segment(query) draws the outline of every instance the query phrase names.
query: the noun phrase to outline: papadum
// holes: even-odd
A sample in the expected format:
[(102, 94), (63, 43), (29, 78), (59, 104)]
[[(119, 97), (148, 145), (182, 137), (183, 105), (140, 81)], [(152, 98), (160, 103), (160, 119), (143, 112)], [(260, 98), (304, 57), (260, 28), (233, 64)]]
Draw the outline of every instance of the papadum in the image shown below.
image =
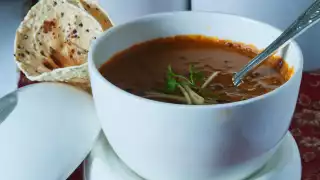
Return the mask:
[[(17, 30), (15, 42), (15, 56), (16, 62), (21, 71), (25, 74), (28, 79), (32, 81), (53, 81), (66, 82), (73, 85), (85, 87), (89, 85), (89, 81), (87, 63), (87, 58), (89, 47), (92, 41), (108, 27), (104, 24), (100, 24), (100, 17), (93, 17), (85, 8), (82, 1), (75, 0), (41, 0), (34, 6), (30, 10)], [(94, 7), (98, 10), (98, 6), (88, 3), (87, 6)], [(105, 14), (103, 21), (109, 21)], [(109, 27), (113, 26), (109, 23)]]

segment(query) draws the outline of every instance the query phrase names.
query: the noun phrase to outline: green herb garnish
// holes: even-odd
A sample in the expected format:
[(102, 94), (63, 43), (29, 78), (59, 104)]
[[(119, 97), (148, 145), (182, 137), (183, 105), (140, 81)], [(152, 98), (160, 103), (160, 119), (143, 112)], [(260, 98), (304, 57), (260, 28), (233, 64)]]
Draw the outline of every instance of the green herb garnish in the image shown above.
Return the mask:
[(189, 77), (192, 85), (195, 86), (197, 82), (203, 82), (204, 80), (204, 74), (202, 72), (198, 71), (195, 70), (194, 65), (190, 65), (189, 68)]
[(196, 83), (199, 82), (203, 82), (204, 80), (204, 76), (202, 72), (195, 70), (194, 66), (192, 65), (190, 65), (189, 70), (189, 78), (185, 77), (185, 76), (174, 73), (172, 69), (171, 65), (168, 66), (167, 77), (167, 91), (172, 92), (174, 92), (179, 84), (182, 85), (187, 85), (191, 87), (196, 88)]
[(167, 79), (167, 91), (170, 92), (174, 92), (176, 90), (178, 83), (175, 78), (170, 78), (172, 77), (168, 78)]
[(168, 68), (167, 72), (167, 76), (166, 83), (167, 87), (166, 91), (169, 92), (173, 92), (177, 89), (178, 85), (187, 84), (191, 84), (191, 82), (185, 77), (181, 75), (179, 75), (173, 72), (172, 67), (171, 69), (171, 65), (169, 65)]
[(174, 92), (176, 90), (178, 83), (175, 77), (175, 75), (172, 70), (171, 66), (169, 65), (168, 67), (166, 83), (167, 85), (167, 89), (165, 89), (169, 92)]
[[(189, 104), (205, 104), (209, 102), (215, 102), (215, 100), (211, 100), (207, 99), (207, 100), (201, 95), (203, 95), (207, 94), (202, 92), (207, 84), (211, 82), (214, 77), (215, 76), (210, 76), (208, 80), (204, 81), (205, 80), (204, 75), (202, 72), (196, 70), (194, 66), (192, 65), (189, 66), (189, 77), (187, 76), (188, 77), (174, 73), (170, 64), (167, 69), (166, 86), (165, 94), (152, 94), (152, 97), (160, 97), (173, 98), (172, 93), (181, 91), (179, 92), (184, 96), (179, 98), (185, 98), (185, 102)], [(212, 95), (211, 98), (214, 98), (214, 95)], [(174, 96), (174, 98), (178, 98), (177, 97)], [(201, 86), (206, 85), (203, 87)]]
[(191, 84), (191, 81), (189, 79), (182, 75), (175, 74), (172, 69), (170, 64), (168, 67), (167, 77), (174, 78), (181, 81), (183, 83), (187, 83)]

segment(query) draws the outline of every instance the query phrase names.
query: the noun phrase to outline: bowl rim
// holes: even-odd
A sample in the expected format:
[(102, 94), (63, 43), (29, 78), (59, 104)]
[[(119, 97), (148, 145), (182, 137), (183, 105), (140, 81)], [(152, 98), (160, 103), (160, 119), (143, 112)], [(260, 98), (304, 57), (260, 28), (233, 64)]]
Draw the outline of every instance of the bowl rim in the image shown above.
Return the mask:
[(93, 59), (96, 51), (97, 47), (106, 37), (110, 36), (119, 29), (126, 28), (131, 25), (137, 23), (151, 21), (165, 17), (172, 16), (187, 16), (196, 14), (204, 16), (209, 16), (215, 15), (236, 18), (243, 21), (247, 21), (256, 24), (264, 25), (270, 29), (273, 29), (282, 33), (283, 31), (267, 23), (256, 20), (242, 16), (237, 15), (228, 13), (217, 12), (197, 11), (176, 11), (172, 12), (157, 13), (143, 16), (134, 19), (128, 22), (118, 25), (112, 27), (98, 36), (98, 38), (94, 41), (90, 47), (88, 55), (88, 64), (89, 68), (90, 78), (97, 78), (109, 86), (123, 95), (134, 100), (153, 105), (163, 106), (177, 108), (208, 109), (222, 109), (245, 105), (250, 104), (263, 99), (274, 96), (277, 93), (288, 86), (293, 83), (293, 79), (301, 73), (303, 68), (303, 62), (304, 60), (301, 48), (295, 40), (291, 40), (290, 44), (296, 48), (299, 55), (298, 60), (299, 58), (298, 66), (294, 70), (293, 74), (288, 81), (283, 84), (277, 88), (265, 94), (252, 98), (245, 100), (222, 104), (198, 105), (181, 104), (177, 104), (153, 100), (141, 97), (128, 92), (118, 87), (103, 77), (96, 66), (96, 64)]

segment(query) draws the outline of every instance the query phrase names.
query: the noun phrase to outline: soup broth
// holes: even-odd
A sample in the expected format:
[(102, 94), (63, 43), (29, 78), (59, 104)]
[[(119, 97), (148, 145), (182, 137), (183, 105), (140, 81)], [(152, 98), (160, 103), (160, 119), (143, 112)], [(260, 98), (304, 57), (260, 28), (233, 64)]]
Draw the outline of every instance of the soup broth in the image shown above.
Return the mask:
[(249, 99), (269, 92), (280, 86), (289, 79), (293, 71), (282, 58), (273, 56), (247, 75), (243, 82), (239, 87), (235, 87), (232, 82), (232, 76), (236, 72), (260, 52), (252, 46), (209, 37), (194, 35), (182, 35), (173, 37), (161, 38), (152, 40), (135, 45), (123, 51), (118, 53), (108, 60), (100, 69), (101, 74), (109, 81), (120, 88), (133, 94), (154, 100), (173, 103), (184, 104), (212, 104), (227, 103)]

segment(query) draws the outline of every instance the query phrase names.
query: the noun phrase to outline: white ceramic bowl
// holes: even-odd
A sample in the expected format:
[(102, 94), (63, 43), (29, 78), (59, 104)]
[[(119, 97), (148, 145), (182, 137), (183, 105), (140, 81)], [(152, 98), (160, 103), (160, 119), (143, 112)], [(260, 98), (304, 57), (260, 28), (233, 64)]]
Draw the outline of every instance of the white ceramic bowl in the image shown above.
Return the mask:
[(137, 43), (156, 38), (185, 34), (199, 34), (253, 44), (260, 48), (264, 48), (280, 35), (281, 31), (269, 25), (238, 16), (217, 13), (183, 12), (175, 12), (152, 15), (121, 25), (112, 28), (103, 34), (93, 45), (89, 54), (89, 68), (94, 98), (97, 111), (104, 132), (118, 156), (131, 168), (143, 177), (150, 180), (204, 180), (208, 179), (221, 180), (232, 180), (244, 178), (263, 166), (274, 153), (273, 149), (286, 133), (291, 121), (295, 106), (302, 74), (303, 58), (299, 47), (293, 41), (285, 52), (281, 51), (278, 55), (284, 55), (289, 65), (296, 71), (289, 81), (270, 93), (244, 101), (227, 104), (200, 106), (179, 105), (152, 101), (130, 94), (118, 88), (102, 77), (98, 70), (103, 63), (116, 53)]

